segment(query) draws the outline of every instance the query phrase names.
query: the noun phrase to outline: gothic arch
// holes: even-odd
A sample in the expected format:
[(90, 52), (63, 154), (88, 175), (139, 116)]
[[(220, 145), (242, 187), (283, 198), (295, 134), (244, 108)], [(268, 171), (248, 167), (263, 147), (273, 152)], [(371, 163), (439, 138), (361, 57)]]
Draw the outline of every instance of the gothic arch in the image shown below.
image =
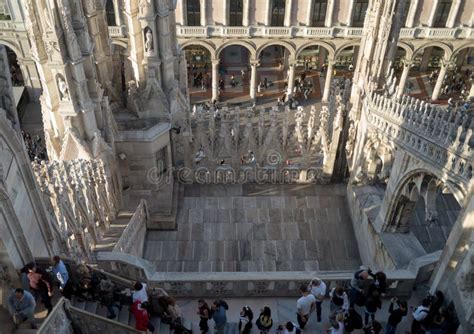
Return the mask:
[(335, 54), (335, 50), (333, 46), (330, 44), (326, 42), (322, 41), (312, 41), (301, 45), (296, 49), (296, 53), (295, 57), (298, 58), (299, 54), (305, 49), (308, 47), (315, 46), (319, 46), (324, 48), (328, 51), (328, 55), (330, 58), (334, 58)]
[(236, 45), (242, 46), (248, 50), (250, 55), (250, 59), (257, 60), (256, 53), (257, 55), (256, 50), (254, 45), (250, 43), (243, 40), (231, 40), (219, 46), (216, 51), (216, 58), (219, 58), (221, 53), (223, 49), (229, 46)]
[(292, 59), (296, 59), (296, 52), (295, 47), (291, 44), (287, 42), (279, 40), (275, 41), (272, 41), (265, 43), (257, 48), (256, 51), (256, 57), (258, 58), (263, 50), (268, 47), (274, 45), (282, 46), (290, 52), (290, 58)]
[(444, 59), (447, 60), (451, 59), (452, 55), (452, 51), (451, 47), (444, 43), (435, 41), (433, 42), (429, 42), (422, 45), (416, 48), (413, 53), (413, 57), (412, 59), (422, 50), (428, 47), (436, 47), (440, 48), (444, 50)]
[(458, 202), (462, 205), (462, 200), (455, 195), (459, 190), (452, 184), (443, 180), (443, 179), (434, 173), (425, 169), (419, 168), (408, 172), (400, 178), (394, 191), (390, 202), (386, 222), (385, 230), (396, 232), (406, 232), (408, 228), (407, 223), (407, 212), (403, 213), (399, 210), (413, 210), (416, 200), (419, 196), (423, 196), (427, 211), (433, 207), (432, 198), (433, 192), (442, 185), (448, 188)]

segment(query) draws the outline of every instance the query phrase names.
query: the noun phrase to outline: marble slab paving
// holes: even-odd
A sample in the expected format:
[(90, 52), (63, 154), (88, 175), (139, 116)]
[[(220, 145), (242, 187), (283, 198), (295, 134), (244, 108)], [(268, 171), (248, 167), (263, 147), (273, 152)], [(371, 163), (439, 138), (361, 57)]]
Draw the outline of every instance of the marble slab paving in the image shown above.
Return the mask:
[(259, 185), (255, 184), (235, 185), (203, 185), (194, 184), (185, 186), (183, 200), (178, 204), (177, 231), (151, 231), (147, 233), (144, 251), (144, 258), (154, 263), (158, 271), (280, 271), (303, 270), (348, 270), (357, 269), (361, 263), (352, 224), (345, 199), (345, 185)]

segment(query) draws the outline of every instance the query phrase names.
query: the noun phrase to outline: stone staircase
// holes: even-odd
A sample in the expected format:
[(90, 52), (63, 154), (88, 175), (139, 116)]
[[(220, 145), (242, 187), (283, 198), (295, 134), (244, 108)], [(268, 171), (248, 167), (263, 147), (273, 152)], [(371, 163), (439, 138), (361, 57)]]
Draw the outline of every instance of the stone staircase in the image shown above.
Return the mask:
[(120, 211), (117, 215), (116, 219), (110, 224), (109, 228), (98, 242), (93, 251), (93, 255), (100, 251), (112, 251), (115, 245), (120, 238), (134, 212), (126, 211)]

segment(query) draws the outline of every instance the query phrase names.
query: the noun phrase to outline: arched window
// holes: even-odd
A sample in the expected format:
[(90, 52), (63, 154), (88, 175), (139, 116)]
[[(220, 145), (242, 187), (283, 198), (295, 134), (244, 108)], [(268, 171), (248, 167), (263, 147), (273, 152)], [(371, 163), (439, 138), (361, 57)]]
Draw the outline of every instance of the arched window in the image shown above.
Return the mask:
[(352, 21), (352, 26), (355, 27), (363, 27), (364, 22), (366, 13), (368, 6), (369, 1), (367, 0), (356, 0), (354, 7)]
[(242, 26), (243, 13), (243, 9), (242, 0), (227, 0), (230, 1), (229, 12), (229, 25), (232, 26)]
[(311, 26), (316, 27), (323, 27), (325, 23), (325, 19), (327, 11), (327, 0), (313, 0), (312, 11), (312, 15)]
[(106, 7), (105, 9), (106, 13), (106, 17), (108, 26), (115, 26), (117, 25), (116, 22), (114, 1), (112, 0), (107, 0), (106, 3)]
[(452, 0), (439, 0), (438, 5), (435, 13), (435, 17), (433, 22), (433, 26), (436, 27), (446, 27), (447, 19), (448, 18), (452, 3)]
[(201, 18), (200, 0), (187, 0), (187, 25), (190, 26), (200, 26), (201, 24)]
[(271, 26), (284, 26), (285, 8), (285, 0), (273, 0), (272, 2), (271, 15)]

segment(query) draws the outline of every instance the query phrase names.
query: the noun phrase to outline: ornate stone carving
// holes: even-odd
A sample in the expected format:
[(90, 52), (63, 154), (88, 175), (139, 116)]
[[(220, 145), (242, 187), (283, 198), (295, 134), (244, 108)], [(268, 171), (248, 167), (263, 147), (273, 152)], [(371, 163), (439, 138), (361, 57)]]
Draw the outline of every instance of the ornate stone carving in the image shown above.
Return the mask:
[(63, 101), (70, 101), (70, 99), (68, 87), (66, 82), (62, 76), (58, 74), (57, 79), (58, 89), (60, 93), (60, 99)]

